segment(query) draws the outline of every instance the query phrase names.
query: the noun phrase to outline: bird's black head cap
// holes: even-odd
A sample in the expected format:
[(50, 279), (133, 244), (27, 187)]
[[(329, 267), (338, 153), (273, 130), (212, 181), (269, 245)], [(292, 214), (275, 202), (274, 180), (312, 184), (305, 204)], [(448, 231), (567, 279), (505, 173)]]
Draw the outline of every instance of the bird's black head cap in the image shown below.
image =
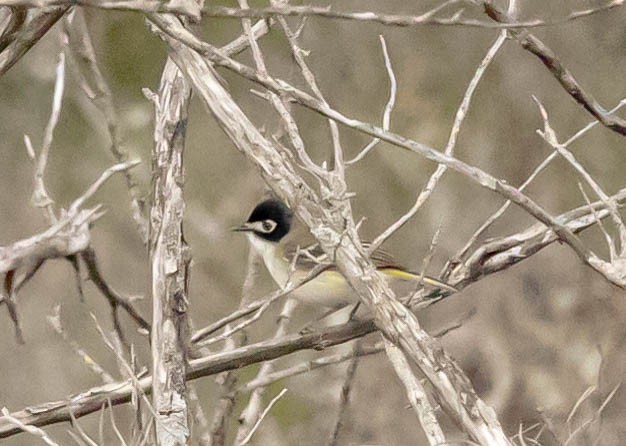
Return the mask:
[(252, 212), (246, 223), (256, 235), (268, 241), (277, 242), (283, 238), (288, 233), (291, 228), (293, 213), (284, 203), (276, 199), (272, 198), (259, 203)]

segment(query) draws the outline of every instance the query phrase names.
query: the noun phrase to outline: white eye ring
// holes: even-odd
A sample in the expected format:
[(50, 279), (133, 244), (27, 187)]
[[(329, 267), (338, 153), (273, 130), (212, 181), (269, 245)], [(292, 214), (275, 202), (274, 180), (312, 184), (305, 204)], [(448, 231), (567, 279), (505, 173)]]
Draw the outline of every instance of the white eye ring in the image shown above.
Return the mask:
[(270, 219), (267, 219), (260, 222), (261, 231), (265, 233), (270, 233), (276, 228), (277, 224), (276, 222)]

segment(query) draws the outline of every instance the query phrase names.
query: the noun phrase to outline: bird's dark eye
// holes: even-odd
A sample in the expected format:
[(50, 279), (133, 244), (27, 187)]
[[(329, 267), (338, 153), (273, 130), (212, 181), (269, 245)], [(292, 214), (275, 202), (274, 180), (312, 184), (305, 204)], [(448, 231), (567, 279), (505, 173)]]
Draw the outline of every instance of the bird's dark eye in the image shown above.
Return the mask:
[(262, 229), (266, 232), (270, 232), (275, 228), (276, 224), (276, 223), (271, 220), (264, 220), (262, 223)]

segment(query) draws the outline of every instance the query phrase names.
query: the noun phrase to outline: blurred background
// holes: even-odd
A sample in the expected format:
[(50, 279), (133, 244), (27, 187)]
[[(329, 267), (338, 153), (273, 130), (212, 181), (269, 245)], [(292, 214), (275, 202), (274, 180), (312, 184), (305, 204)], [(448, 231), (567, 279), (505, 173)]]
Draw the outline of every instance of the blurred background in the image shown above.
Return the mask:
[[(558, 444), (593, 415), (626, 373), (626, 295), (580, 262), (569, 248), (556, 244), (514, 267), (489, 277), (418, 315), (429, 332), (437, 332), (475, 310), (475, 314), (441, 341), (468, 374), (479, 394), (496, 410), (509, 436), (536, 423), (541, 425), (528, 433), (532, 439), (545, 424), (539, 444)], [(437, 148), (444, 148), (458, 106), (479, 62), (497, 36), (498, 30), (428, 26), (399, 28), (356, 22), (308, 18), (299, 40), (329, 104), (346, 115), (379, 125), (390, 89), (378, 36), (385, 36), (399, 88), (390, 130)], [(236, 149), (198, 100), (192, 100), (186, 152), (186, 236), (193, 253), (190, 314), (197, 329), (238, 308), (248, 249), (245, 238), (226, 230), (245, 219), (265, 189), (256, 171)], [(76, 340), (106, 369), (119, 378), (114, 355), (105, 347), (89, 314), (94, 313), (106, 332), (111, 329), (108, 305), (92, 284), (85, 282), (85, 302), (80, 301), (69, 262), (49, 261), (17, 297), (26, 343), (18, 346), (6, 308), (1, 313), (0, 405), (14, 411), (33, 404), (59, 399), (101, 383), (45, 321), (59, 303), (65, 333)], [(488, 70), (478, 88), (458, 141), (456, 156), (518, 186), (552, 150), (534, 131), (543, 125), (532, 95), (543, 102), (561, 142), (593, 120), (558, 84), (542, 64), (513, 41), (507, 41)], [(33, 168), (24, 148), (23, 135), (28, 133), (38, 151), (50, 111), (57, 58), (60, 49), (58, 24), (13, 68), (0, 79), (0, 141), (0, 245), (6, 245), (46, 228), (41, 212), (30, 205)], [(154, 111), (140, 89), (156, 90), (166, 55), (164, 44), (146, 28), (142, 14), (84, 9), (101, 68), (112, 89), (126, 149), (143, 163), (134, 170), (148, 198)], [(448, 172), (422, 211), (388, 241), (384, 247), (409, 266), (419, 270), (438, 225), (443, 230), (428, 272), (434, 276), (503, 200), (457, 174)], [(551, 49), (607, 110), (626, 97), (626, 11), (623, 7), (575, 21), (534, 31)], [(64, 102), (45, 177), (49, 193), (59, 206), (66, 206), (112, 163), (105, 120), (81, 90), (71, 70), (67, 74)], [(402, 386), (385, 357), (381, 354), (361, 359), (340, 444), (397, 445), (426, 444)], [(383, 143), (347, 172), (355, 218), (367, 217), (360, 233), (372, 239), (408, 209), (436, 166), (431, 162)], [(267, 402), (283, 387), (289, 388), (255, 436), (255, 444), (310, 445), (325, 443), (332, 429), (345, 366), (340, 364), (276, 383), (266, 392)], [(128, 194), (121, 175), (110, 180), (92, 200), (109, 210), (92, 230), (93, 244), (106, 280), (125, 295), (144, 296), (136, 305), (150, 319), (148, 256), (130, 218)], [(609, 194), (626, 185), (626, 143), (618, 134), (598, 126), (569, 148)], [(582, 179), (559, 157), (526, 191), (554, 215), (585, 203), (576, 184)], [(620, 445), (626, 437), (626, 389), (621, 388), (588, 430), (575, 437), (569, 444)], [(257, 125), (272, 133), (279, 121), (267, 103), (249, 91), (260, 88), (223, 69), (218, 69), (233, 96)], [(281, 30), (274, 29), (260, 41), (271, 74), (305, 87)], [(293, 108), (310, 155), (320, 163), (331, 151), (327, 122), (314, 112)], [(521, 0), (520, 17), (552, 19), (605, 2), (581, 0)], [(439, 1), (343, 1), (332, 5), (341, 10), (365, 10), (417, 14), (435, 7)], [(214, 45), (223, 45), (242, 32), (239, 20), (206, 18), (193, 29)], [(513, 206), (484, 238), (509, 235), (534, 223), (528, 215)], [(218, 393), (213, 377), (196, 382), (202, 406), (210, 417)], [(124, 315), (124, 324), (144, 365), (150, 365), (148, 341)], [(341, 127), (341, 140), (348, 159), (354, 156), (369, 140), (362, 135)], [(251, 342), (270, 336), (276, 318), (269, 314), (249, 331)], [(593, 227), (581, 238), (605, 258), (608, 253), (601, 232)], [(320, 313), (318, 308), (298, 308), (292, 331)], [(65, 424), (45, 428), (61, 444), (72, 443)], [(566, 425), (566, 419), (577, 400), (590, 385), (597, 388)], [(9, 446), (34, 444), (34, 438), (24, 435), (2, 441)], [(321, 354), (299, 353), (278, 362), (286, 366)], [(88, 432), (97, 432), (97, 414), (79, 421)], [(114, 411), (122, 428), (130, 412), (120, 407)], [(455, 439), (455, 426), (442, 414), (442, 426)], [(239, 371), (240, 380), (253, 378), (258, 366)], [(261, 277), (258, 295), (272, 286), (267, 277)], [(479, 9), (468, 4), (465, 14), (482, 18)], [(232, 428), (247, 396), (236, 406)], [(238, 58), (252, 65), (249, 52)], [(301, 20), (290, 17), (289, 23), (296, 28)], [(112, 432), (108, 432), (110, 444), (117, 444)]]

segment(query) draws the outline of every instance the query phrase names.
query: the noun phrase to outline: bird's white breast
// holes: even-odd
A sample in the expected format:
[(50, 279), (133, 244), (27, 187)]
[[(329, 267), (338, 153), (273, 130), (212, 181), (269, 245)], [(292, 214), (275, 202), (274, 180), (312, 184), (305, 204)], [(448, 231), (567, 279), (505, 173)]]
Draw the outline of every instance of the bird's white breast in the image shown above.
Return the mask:
[[(293, 291), (290, 295), (306, 303), (333, 308), (338, 308), (356, 301), (356, 296), (341, 274), (336, 271), (324, 271), (320, 275)], [(300, 280), (306, 276), (307, 271), (297, 269), (290, 274), (288, 261), (284, 256), (280, 245), (262, 239), (252, 233), (247, 234), (252, 247), (261, 255), (268, 270), (273, 279), (283, 289), (290, 278), (294, 281)]]

